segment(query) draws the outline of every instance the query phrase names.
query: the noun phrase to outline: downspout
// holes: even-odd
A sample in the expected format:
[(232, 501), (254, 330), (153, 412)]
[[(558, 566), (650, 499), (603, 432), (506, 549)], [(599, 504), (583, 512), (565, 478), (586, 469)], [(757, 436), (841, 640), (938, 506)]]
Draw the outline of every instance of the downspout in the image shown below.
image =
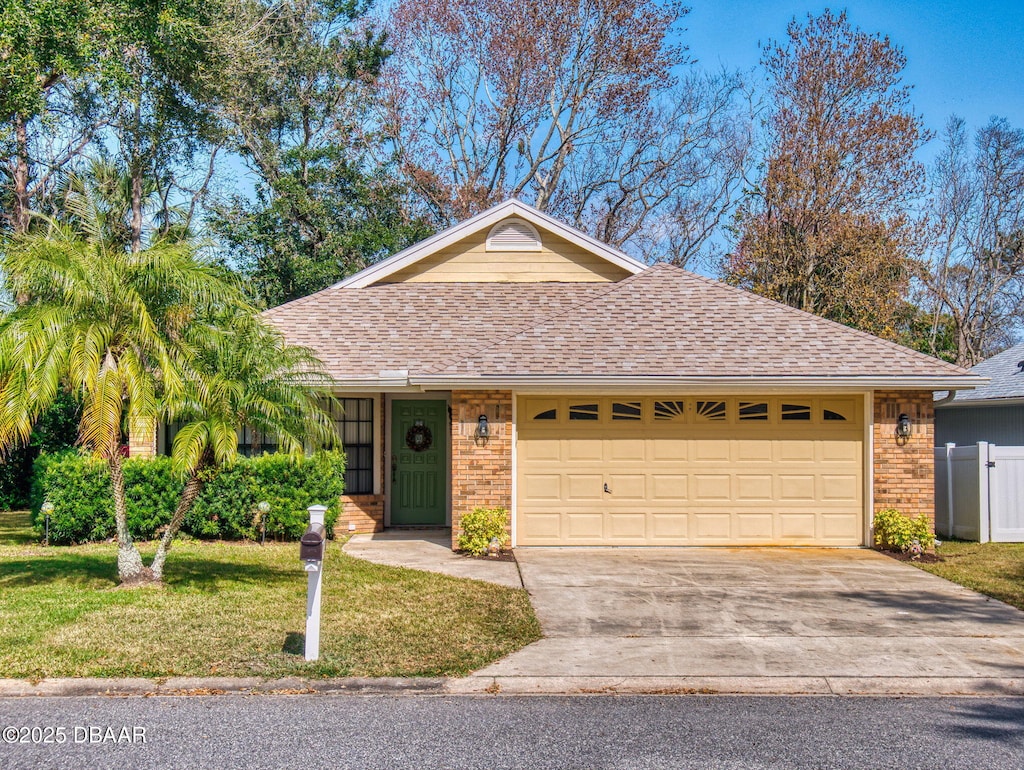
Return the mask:
[(957, 390), (949, 390), (946, 396), (939, 400), (933, 402), (933, 406), (938, 406), (943, 405), (950, 402), (955, 398), (957, 394)]

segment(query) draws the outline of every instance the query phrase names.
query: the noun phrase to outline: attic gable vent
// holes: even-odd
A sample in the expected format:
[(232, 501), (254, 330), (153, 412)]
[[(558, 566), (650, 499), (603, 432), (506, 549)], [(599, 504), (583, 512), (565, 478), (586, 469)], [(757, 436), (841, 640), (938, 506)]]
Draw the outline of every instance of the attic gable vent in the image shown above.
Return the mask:
[(486, 241), (486, 251), (541, 251), (541, 241), (538, 231), (529, 223), (521, 219), (506, 219), (491, 228)]

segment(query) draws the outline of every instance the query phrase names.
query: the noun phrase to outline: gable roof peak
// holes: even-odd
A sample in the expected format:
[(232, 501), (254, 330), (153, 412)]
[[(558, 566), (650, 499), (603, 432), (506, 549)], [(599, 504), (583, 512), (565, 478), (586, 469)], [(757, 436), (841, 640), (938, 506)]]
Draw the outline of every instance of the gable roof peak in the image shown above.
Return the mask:
[(634, 275), (644, 270), (648, 266), (619, 250), (581, 231), (562, 222), (516, 198), (510, 198), (464, 221), (444, 230), (418, 243), (335, 284), (331, 288), (363, 288), (379, 282), (399, 271), (434, 254), (438, 251), (469, 236), (492, 227), (501, 221), (510, 217), (519, 217), (534, 226), (550, 232), (594, 254)]

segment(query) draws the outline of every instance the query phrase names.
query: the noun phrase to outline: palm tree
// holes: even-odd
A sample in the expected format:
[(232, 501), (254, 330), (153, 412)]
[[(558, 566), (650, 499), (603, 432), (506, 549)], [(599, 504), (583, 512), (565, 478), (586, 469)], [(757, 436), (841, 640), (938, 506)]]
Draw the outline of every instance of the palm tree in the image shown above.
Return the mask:
[(220, 268), (199, 258), (190, 242), (155, 241), (134, 254), (112, 236), (105, 222), (102, 202), (94, 189), (82, 183), (66, 198), (67, 222), (41, 217), (43, 226), (6, 243), (0, 261), (11, 294), (25, 300), (0, 322), (0, 447), (9, 448), (27, 439), (35, 421), (64, 388), (75, 392), (83, 403), (78, 442), (106, 461), (110, 472), (118, 545), (118, 574), (122, 583), (145, 582), (151, 578), (128, 531), (122, 462), (123, 425), (152, 424), (161, 415), (161, 399), (179, 399), (187, 388), (189, 347), (185, 342), (192, 326), (227, 308), (248, 309), (239, 286)]
[(164, 404), (164, 418), (179, 425), (173, 444), (172, 455), (174, 468), (186, 477), (184, 490), (151, 564), (154, 580), (161, 580), (165, 560), (174, 538), (203, 487), (211, 468), (232, 462), (238, 457), (238, 430), (244, 426), (275, 437), (279, 450), (296, 457), (304, 456), (306, 448), (333, 443), (335, 436), (332, 418), (320, 406), (329, 382), (320, 362), (308, 349), (286, 344), (281, 334), (257, 317), (243, 312), (222, 318), (207, 329), (197, 326), (189, 328), (189, 375), (182, 390), (169, 397)]

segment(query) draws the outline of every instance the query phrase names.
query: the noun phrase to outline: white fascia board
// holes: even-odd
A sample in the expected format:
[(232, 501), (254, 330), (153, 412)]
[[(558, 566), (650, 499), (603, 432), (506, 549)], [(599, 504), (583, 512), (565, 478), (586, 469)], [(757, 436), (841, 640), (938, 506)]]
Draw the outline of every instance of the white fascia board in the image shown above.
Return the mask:
[(333, 391), (344, 392), (358, 392), (362, 391), (373, 392), (388, 390), (413, 390), (419, 392), (422, 388), (410, 385), (408, 378), (368, 378), (335, 380), (328, 385)]
[(594, 377), (582, 376), (533, 376), (455, 377), (436, 375), (410, 376), (409, 383), (425, 389), (508, 389), (524, 392), (535, 390), (542, 392), (642, 393), (655, 394), (670, 391), (749, 393), (798, 393), (808, 391), (860, 392), (871, 389), (923, 390), (972, 389), (986, 384), (986, 379), (978, 377), (735, 377), (613, 376)]
[(646, 269), (646, 265), (613, 248), (570, 227), (515, 199), (510, 199), (412, 246), (335, 284), (329, 288), (363, 288), (373, 284), (477, 232), (488, 228), (509, 217), (516, 216), (550, 231), (580, 247), (595, 253), (610, 262), (634, 274)]
[(970, 398), (963, 400), (955, 400), (947, 403), (934, 405), (936, 409), (966, 408), (983, 407), (1014, 406), (1019, 406), (1024, 405), (1024, 397), (1007, 397), (1005, 398)]

